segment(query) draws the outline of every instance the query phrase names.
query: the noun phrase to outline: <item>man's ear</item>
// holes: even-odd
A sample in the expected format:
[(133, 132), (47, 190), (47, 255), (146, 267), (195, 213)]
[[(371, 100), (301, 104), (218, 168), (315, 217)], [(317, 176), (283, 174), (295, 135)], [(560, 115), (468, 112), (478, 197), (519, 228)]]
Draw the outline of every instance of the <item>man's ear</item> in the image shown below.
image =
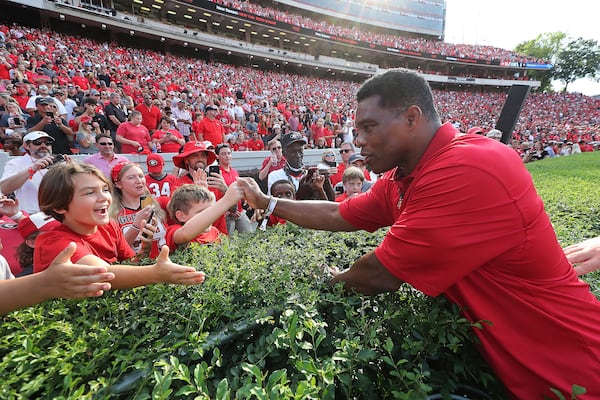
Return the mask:
[(422, 113), (421, 109), (417, 106), (415, 105), (411, 105), (405, 112), (405, 116), (407, 120), (409, 127), (414, 127), (419, 122), (422, 117)]

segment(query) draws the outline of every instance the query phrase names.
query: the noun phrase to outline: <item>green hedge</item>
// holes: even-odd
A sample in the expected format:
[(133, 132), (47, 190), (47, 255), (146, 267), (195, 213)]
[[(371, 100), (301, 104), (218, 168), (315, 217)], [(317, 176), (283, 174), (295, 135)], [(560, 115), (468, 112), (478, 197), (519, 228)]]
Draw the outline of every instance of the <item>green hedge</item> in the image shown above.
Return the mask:
[[(472, 346), (471, 324), (459, 315), (456, 309), (442, 298), (429, 298), (405, 285), (397, 293), (368, 297), (341, 294), (339, 288), (327, 289), (322, 264), (347, 267), (363, 253), (374, 248), (385, 233), (333, 233), (304, 230), (290, 224), (261, 233), (236, 237), (217, 246), (193, 247), (172, 256), (179, 263), (194, 265), (208, 273), (206, 284), (194, 287), (158, 286), (106, 293), (102, 298), (80, 301), (58, 300), (9, 314), (0, 323), (0, 399), (24, 398), (205, 399), (283, 399), (296, 398), (417, 399), (462, 393), (473, 398), (501, 398), (502, 387)], [(596, 153), (538, 162), (528, 165), (562, 242), (566, 245), (600, 233), (598, 183), (600, 156)], [(586, 277), (598, 294), (597, 273)]]

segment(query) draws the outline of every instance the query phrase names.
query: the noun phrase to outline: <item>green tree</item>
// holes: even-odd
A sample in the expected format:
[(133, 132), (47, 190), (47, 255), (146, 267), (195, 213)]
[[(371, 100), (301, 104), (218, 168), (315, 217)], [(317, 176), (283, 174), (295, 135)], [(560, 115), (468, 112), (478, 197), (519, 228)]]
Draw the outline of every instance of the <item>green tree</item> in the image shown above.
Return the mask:
[(553, 80), (559, 80), (565, 83), (564, 89), (566, 92), (568, 84), (580, 78), (587, 77), (599, 81), (600, 65), (600, 50), (598, 44), (595, 40), (579, 38), (573, 41), (565, 32), (541, 33), (534, 39), (523, 42), (516, 46), (515, 52), (551, 62), (555, 67), (550, 71), (533, 71), (529, 73), (530, 77), (541, 81), (541, 90), (547, 91), (552, 89), (551, 84)]
[(554, 78), (560, 80), (565, 83), (564, 91), (566, 91), (569, 83), (581, 78), (590, 78), (597, 81), (600, 81), (600, 48), (597, 41), (590, 39), (583, 39), (581, 37), (568, 43), (558, 54), (554, 72)]
[[(522, 42), (515, 47), (515, 52), (551, 62), (556, 65), (557, 59), (557, 55), (563, 47), (564, 43), (567, 39), (567, 34), (563, 32), (554, 32), (552, 33), (544, 33), (539, 35), (534, 39)], [(541, 91), (547, 91), (552, 90), (552, 82), (555, 71), (531, 71), (528, 76), (541, 81)]]

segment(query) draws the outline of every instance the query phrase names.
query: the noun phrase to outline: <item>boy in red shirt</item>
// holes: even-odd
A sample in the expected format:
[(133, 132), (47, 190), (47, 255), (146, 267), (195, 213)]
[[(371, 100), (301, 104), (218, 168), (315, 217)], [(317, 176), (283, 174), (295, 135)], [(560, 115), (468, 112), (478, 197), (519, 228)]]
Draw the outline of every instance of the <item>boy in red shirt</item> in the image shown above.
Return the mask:
[(194, 184), (186, 184), (176, 189), (168, 205), (169, 214), (175, 223), (167, 228), (166, 237), (166, 243), (173, 252), (180, 246), (194, 242), (202, 244), (220, 242), (221, 232), (216, 228), (212, 224), (240, 200), (243, 198), (243, 192), (236, 182), (230, 184), (222, 198), (215, 203), (214, 194), (202, 186)]
[(67, 162), (57, 164), (50, 168), (40, 184), (39, 199), (41, 210), (61, 222), (60, 226), (40, 234), (37, 238), (34, 253), (34, 273), (43, 271), (50, 266), (56, 256), (72, 242), (77, 245), (70, 261), (84, 265), (103, 266), (110, 272), (114, 273), (114, 279), (111, 283), (113, 288), (124, 289), (155, 283), (198, 284), (204, 282), (205, 274), (192, 268), (172, 263), (168, 256), (168, 248), (164, 246), (155, 264), (146, 266), (110, 265), (117, 261), (122, 261), (135, 256), (116, 223), (110, 219), (108, 210), (112, 201), (111, 184), (101, 171), (90, 165)]

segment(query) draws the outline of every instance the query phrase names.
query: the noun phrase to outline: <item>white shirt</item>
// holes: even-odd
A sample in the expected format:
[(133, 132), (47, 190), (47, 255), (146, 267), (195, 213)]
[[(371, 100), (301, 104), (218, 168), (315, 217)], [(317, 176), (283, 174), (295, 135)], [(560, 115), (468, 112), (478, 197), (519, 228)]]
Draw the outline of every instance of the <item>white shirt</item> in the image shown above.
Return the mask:
[(26, 109), (37, 109), (36, 106), (35, 102), (36, 98), (41, 97), (47, 97), (52, 98), (54, 102), (57, 106), (59, 115), (66, 115), (68, 114), (67, 110), (63, 104), (57, 99), (55, 97), (49, 96), (44, 96), (36, 95), (30, 97), (26, 105)]
[(270, 189), (271, 189), (272, 184), (280, 180), (291, 180), (295, 187), (296, 191), (298, 190), (299, 186), (299, 182), (302, 176), (297, 178), (292, 175), (287, 175), (284, 168), (270, 172), (268, 176), (268, 195), (271, 195)]
[[(25, 211), (29, 214), (40, 212), (38, 200), (38, 190), (42, 179), (48, 169), (43, 169), (38, 171), (18, 189), (14, 192), (19, 202), (19, 206), (21, 210)], [(9, 161), (5, 165), (3, 175), (1, 179), (2, 181), (19, 173), (26, 170), (34, 164), (34, 161), (28, 153), (27, 155), (11, 157)]]

